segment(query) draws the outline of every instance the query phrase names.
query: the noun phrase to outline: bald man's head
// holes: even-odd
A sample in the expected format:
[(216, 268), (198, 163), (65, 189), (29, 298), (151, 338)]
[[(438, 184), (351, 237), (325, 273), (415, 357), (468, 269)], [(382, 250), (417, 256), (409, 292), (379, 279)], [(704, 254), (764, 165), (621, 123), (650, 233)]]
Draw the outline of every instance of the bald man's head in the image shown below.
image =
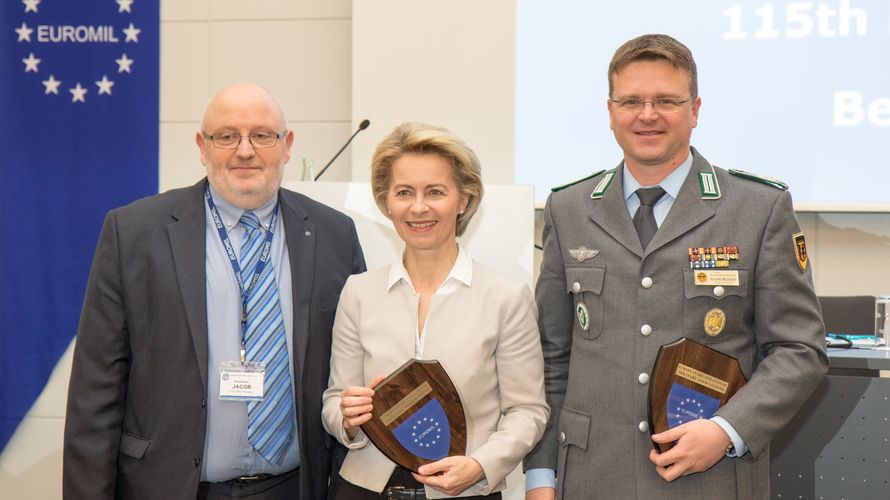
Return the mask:
[[(287, 130), (286, 118), (280, 102), (265, 88), (251, 83), (238, 83), (222, 89), (208, 101), (202, 121), (202, 130), (196, 134), (196, 141), (201, 151), (201, 160), (207, 169), (207, 175), (212, 187), (229, 202), (246, 210), (255, 209), (274, 197), (281, 183), (284, 166), (290, 158), (290, 150), (293, 140), (293, 132)], [(275, 145), (267, 147), (257, 146), (249, 137), (253, 134), (278, 136)], [(212, 139), (233, 135), (240, 135), (240, 141), (234, 149), (223, 147)]]

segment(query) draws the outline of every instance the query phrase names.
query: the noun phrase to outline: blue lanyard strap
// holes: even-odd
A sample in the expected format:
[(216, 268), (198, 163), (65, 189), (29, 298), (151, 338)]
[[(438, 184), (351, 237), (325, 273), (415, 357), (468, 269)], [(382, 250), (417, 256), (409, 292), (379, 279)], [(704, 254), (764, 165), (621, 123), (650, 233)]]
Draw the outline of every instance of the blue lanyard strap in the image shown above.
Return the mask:
[(205, 186), (205, 196), (211, 216), (238, 282), (242, 298), (242, 328), (246, 322), (246, 309), (248, 297), (259, 280), (262, 273), (269, 260), (272, 241), (278, 218), (279, 201), (276, 201), (269, 227), (266, 233), (261, 253), (253, 274), (245, 289), (242, 272), (227, 232), (222, 222), (211, 194), (208, 182)]

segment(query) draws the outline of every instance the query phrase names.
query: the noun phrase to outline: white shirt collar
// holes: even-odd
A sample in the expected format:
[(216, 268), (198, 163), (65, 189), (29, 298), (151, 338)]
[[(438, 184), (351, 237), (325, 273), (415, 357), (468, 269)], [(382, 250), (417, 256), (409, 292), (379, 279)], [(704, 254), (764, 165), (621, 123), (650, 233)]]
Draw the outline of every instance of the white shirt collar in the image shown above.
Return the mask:
[[(685, 161), (681, 164), (658, 184), (672, 199), (676, 199), (691, 168), (693, 160), (693, 155), (691, 151)], [(629, 171), (625, 165), (622, 179), (624, 199), (626, 200), (636, 193), (637, 189), (643, 187)], [(644, 186), (648, 188), (653, 186)]]
[[(460, 282), (467, 286), (471, 286), (473, 270), (472, 260), (469, 255), (458, 242), (458, 254), (454, 264), (445, 279), (440, 286), (436, 293), (445, 292), (453, 286), (449, 283), (456, 282)], [(403, 259), (400, 259), (391, 265), (390, 271), (387, 282), (387, 288), (388, 290), (401, 281), (403, 281), (413, 289), (413, 284), (404, 265)]]

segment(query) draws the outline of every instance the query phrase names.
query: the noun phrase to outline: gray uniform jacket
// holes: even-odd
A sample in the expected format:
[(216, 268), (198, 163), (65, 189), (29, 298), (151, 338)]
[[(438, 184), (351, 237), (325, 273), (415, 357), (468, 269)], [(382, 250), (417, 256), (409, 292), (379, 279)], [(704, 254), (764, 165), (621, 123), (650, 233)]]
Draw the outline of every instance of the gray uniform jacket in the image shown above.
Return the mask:
[[(525, 468), (549, 468), (557, 470), (558, 498), (569, 500), (594, 498), (657, 499), (769, 498), (769, 441), (785, 426), (828, 370), (823, 323), (808, 264), (804, 270), (796, 258), (793, 234), (801, 232), (787, 192), (714, 168), (693, 149), (693, 164), (673, 206), (644, 253), (622, 195), (622, 163), (615, 171), (614, 180), (599, 200), (590, 197), (604, 173), (552, 194), (545, 209), (543, 261), (536, 290), (545, 366), (545, 386), (552, 415), (542, 441), (525, 460)], [(749, 382), (719, 412), (739, 433), (751, 451), (739, 458), (724, 458), (708, 471), (665, 482), (648, 458), (652, 445), (647, 426), (648, 377), (659, 347), (685, 336), (737, 358)], [(715, 286), (697, 286), (689, 262), (689, 247), (738, 246), (739, 256), (728, 268), (738, 271), (739, 284), (715, 293)], [(714, 307), (725, 312), (725, 328), (713, 337), (704, 333), (704, 316)], [(701, 172), (714, 174), (720, 190), (719, 198), (707, 200), (700, 185)], [(599, 253), (581, 263), (569, 253), (582, 245)], [(589, 326), (584, 330), (575, 309), (581, 302), (588, 308)]]

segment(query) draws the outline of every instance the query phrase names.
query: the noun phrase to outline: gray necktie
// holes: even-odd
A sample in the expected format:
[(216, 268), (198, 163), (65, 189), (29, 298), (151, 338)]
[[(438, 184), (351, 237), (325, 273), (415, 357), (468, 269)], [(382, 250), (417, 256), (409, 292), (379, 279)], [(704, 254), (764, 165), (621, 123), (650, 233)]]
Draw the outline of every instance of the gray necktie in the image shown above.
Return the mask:
[(651, 188), (640, 188), (635, 191), (641, 203), (633, 218), (633, 222), (644, 250), (655, 234), (658, 228), (654, 215), (653, 207), (666, 192), (660, 187), (653, 187)]

